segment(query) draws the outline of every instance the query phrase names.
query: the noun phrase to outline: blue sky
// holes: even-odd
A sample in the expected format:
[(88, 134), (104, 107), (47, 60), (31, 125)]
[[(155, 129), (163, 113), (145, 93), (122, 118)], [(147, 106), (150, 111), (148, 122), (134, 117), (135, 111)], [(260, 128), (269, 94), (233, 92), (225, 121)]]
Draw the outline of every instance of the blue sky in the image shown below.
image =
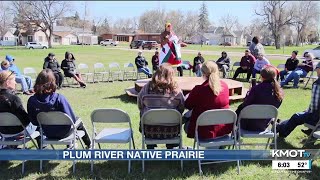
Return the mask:
[[(87, 11), (90, 19), (97, 19), (107, 17), (111, 17), (113, 20), (119, 18), (131, 17), (135, 17), (141, 15), (144, 11), (149, 10), (160, 8), (170, 10), (176, 10), (178, 9), (184, 12), (192, 10), (199, 12), (198, 11), (202, 2), (203, 1), (87, 1)], [(219, 25), (219, 21), (220, 17), (224, 15), (229, 13), (230, 15), (237, 16), (239, 21), (243, 25), (248, 25), (254, 17), (254, 8), (258, 5), (259, 1), (206, 1), (209, 13), (209, 17), (210, 21), (213, 21), (215, 25)], [(74, 10), (78, 11), (81, 17), (83, 17), (84, 11), (84, 1), (74, 2)]]

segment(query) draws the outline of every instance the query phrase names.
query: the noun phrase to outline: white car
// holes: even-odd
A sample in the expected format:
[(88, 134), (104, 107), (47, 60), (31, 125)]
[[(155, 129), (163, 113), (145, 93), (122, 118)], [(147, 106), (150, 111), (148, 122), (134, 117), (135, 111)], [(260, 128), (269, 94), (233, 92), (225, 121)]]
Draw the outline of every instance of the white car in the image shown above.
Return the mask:
[(100, 42), (100, 45), (105, 46), (109, 45), (113, 46), (117, 46), (119, 42), (117, 41), (112, 40), (114, 39), (107, 39), (105, 40)]
[(309, 49), (304, 51), (303, 55), (308, 52), (313, 54), (316, 59), (320, 59), (320, 46), (317, 47), (313, 49)]
[(49, 47), (47, 45), (35, 42), (27, 42), (27, 44), (25, 44), (25, 47), (29, 49), (46, 49)]

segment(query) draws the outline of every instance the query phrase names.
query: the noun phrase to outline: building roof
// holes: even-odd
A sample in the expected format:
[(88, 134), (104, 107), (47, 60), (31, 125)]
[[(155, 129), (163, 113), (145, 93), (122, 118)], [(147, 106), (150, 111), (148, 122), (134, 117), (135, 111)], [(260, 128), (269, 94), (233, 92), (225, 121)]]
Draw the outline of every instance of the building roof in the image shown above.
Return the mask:
[(237, 37), (237, 36), (234, 32), (229, 30), (225, 30), (223, 34), (223, 36), (230, 36)]
[(89, 29), (78, 28), (65, 26), (54, 26), (53, 29), (54, 32), (72, 32), (77, 34), (78, 33), (91, 33), (93, 32)]
[(239, 37), (243, 34), (245, 33), (242, 31), (234, 31), (234, 34), (238, 37)]
[(69, 32), (53, 32), (53, 35), (60, 36), (58, 37), (63, 37), (67, 36), (74, 33)]

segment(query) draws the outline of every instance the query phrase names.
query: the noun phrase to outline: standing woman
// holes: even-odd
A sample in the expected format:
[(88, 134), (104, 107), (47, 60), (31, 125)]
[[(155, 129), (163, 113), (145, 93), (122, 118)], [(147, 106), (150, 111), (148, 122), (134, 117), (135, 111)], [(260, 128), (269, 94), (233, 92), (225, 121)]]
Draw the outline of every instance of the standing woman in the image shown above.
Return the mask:
[(249, 48), (249, 51), (250, 49), (252, 55), (256, 58), (257, 58), (259, 53), (265, 54), (265, 51), (263, 46), (259, 41), (259, 39), (256, 35), (254, 38), (253, 36), (252, 42)]
[(55, 59), (55, 54), (51, 53), (50, 52), (46, 58), (45, 58), (43, 66), (43, 69), (47, 69), (47, 68), (52, 70), (54, 74), (56, 81), (56, 83), (58, 87), (58, 89), (62, 87), (63, 80), (64, 78), (61, 72), (60, 71), (60, 66), (59, 62)]
[(74, 61), (75, 61), (74, 55), (72, 53), (68, 52), (65, 53), (65, 58), (62, 62), (61, 64), (61, 68), (62, 68), (66, 77), (74, 78), (80, 85), (80, 87), (86, 88), (86, 85), (83, 80), (80, 73), (76, 72), (76, 66)]
[[(188, 138), (194, 138), (195, 134), (195, 130), (197, 119), (200, 115), (202, 113), (208, 110), (221, 109), (229, 109), (229, 92), (228, 85), (224, 82), (220, 80), (219, 73), (219, 69), (216, 63), (212, 61), (207, 61), (202, 65), (201, 69), (205, 82), (200, 85), (198, 85), (193, 88), (185, 102), (185, 107), (190, 110), (192, 110), (191, 120), (185, 123), (185, 130)], [(199, 134), (199, 139), (210, 139), (228, 134), (233, 130), (233, 124), (221, 124), (219, 125), (203, 126), (198, 128)]]

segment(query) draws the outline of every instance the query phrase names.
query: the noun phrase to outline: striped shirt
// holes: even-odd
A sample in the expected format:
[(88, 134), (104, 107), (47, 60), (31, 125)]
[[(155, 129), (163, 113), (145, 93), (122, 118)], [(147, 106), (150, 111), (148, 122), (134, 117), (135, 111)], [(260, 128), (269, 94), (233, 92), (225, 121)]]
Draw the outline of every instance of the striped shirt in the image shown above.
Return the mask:
[(318, 81), (320, 80), (318, 79), (314, 84), (313, 82), (312, 91), (311, 100), (308, 112), (311, 113), (317, 112), (319, 107), (320, 97), (320, 85)]

